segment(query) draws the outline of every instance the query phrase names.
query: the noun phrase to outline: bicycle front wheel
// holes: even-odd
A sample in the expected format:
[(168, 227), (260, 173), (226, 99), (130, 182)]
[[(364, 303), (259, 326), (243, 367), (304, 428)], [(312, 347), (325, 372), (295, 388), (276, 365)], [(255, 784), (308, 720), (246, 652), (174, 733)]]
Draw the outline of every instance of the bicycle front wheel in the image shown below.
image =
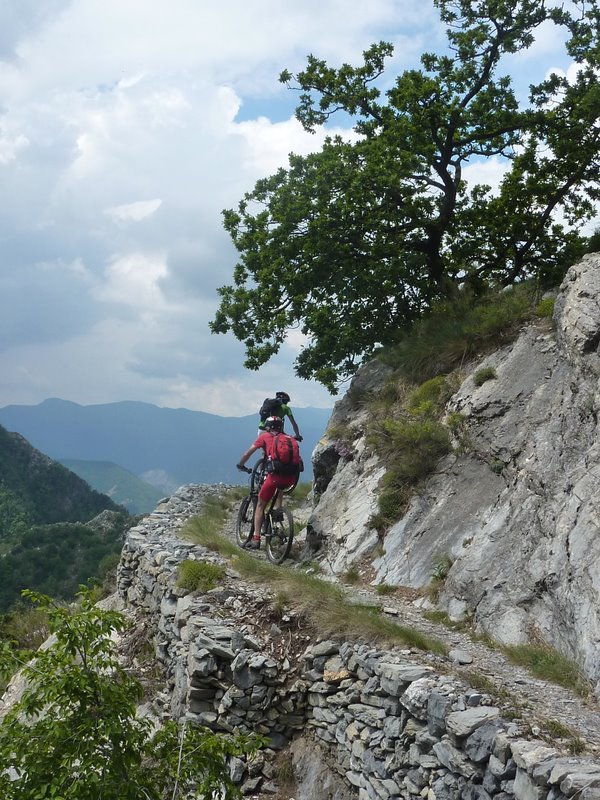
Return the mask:
[[(275, 564), (281, 564), (290, 553), (293, 541), (294, 530), (294, 526), (292, 514), (287, 508), (283, 507), (279, 511), (271, 512), (268, 516), (266, 534), (266, 552), (270, 561)], [(275, 519), (272, 518), (275, 513)]]
[(250, 483), (250, 488), (251, 494), (258, 494), (265, 478), (266, 470), (266, 458), (261, 458), (253, 467)]
[(254, 526), (253, 522), (254, 518), (255, 505), (256, 501), (250, 494), (242, 500), (238, 513), (236, 524), (236, 539), (238, 546), (243, 547), (252, 538)]

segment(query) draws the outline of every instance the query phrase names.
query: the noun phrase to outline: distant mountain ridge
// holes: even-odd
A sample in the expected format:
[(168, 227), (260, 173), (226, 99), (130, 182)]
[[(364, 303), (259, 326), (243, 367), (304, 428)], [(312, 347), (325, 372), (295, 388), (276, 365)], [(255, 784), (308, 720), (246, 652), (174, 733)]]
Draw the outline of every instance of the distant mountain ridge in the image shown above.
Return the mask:
[[(53, 398), (34, 406), (10, 405), (0, 409), (0, 424), (22, 435), (35, 447), (55, 460), (102, 461), (112, 462), (160, 488), (164, 494), (185, 483), (241, 483), (245, 478), (234, 468), (240, 456), (255, 439), (259, 413), (241, 417), (226, 417), (185, 409), (161, 408), (147, 403), (129, 401), (83, 406), (70, 401)], [(301, 448), (306, 468), (303, 478), (312, 478), (311, 453), (324, 431), (332, 409), (292, 408), (304, 439)]]
[(155, 509), (159, 502), (164, 496), (165, 492), (142, 480), (129, 471), (112, 462), (100, 461), (91, 461), (72, 459), (61, 459), (60, 463), (82, 478), (94, 489), (108, 496), (115, 502), (123, 506), (132, 514), (137, 515), (149, 513)]
[(94, 490), (80, 477), (35, 448), (19, 433), (10, 432), (0, 425), (0, 614), (19, 601), (21, 589), (34, 589), (62, 599), (71, 600), (79, 586), (93, 576), (100, 580), (121, 552), (123, 531), (131, 524), (132, 519), (126, 511), (107, 496)]

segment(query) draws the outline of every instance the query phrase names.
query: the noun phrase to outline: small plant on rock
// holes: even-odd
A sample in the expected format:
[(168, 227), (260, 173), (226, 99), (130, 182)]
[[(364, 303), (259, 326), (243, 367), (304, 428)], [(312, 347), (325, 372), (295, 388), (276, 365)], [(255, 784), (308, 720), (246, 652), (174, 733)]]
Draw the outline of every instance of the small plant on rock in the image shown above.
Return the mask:
[(542, 318), (547, 318), (552, 317), (554, 311), (555, 303), (555, 297), (546, 297), (540, 301), (534, 310), (535, 316)]
[(489, 380), (497, 378), (497, 374), (495, 368), (491, 367), (483, 367), (476, 371), (473, 376), (473, 380), (476, 386), (479, 387)]
[(432, 566), (431, 580), (427, 588), (427, 595), (431, 602), (437, 602), (439, 595), (451, 568), (454, 560), (447, 554), (443, 554), (436, 557)]
[(216, 587), (225, 575), (225, 566), (204, 561), (186, 560), (179, 565), (179, 570), (177, 582), (178, 586), (189, 591), (202, 591), (206, 592)]

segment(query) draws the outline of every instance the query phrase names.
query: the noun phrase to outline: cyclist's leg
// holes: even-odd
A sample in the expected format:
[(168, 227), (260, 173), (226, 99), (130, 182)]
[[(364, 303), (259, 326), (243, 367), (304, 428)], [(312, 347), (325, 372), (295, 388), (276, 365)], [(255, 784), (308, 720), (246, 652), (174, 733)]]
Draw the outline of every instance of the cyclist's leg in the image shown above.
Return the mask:
[(265, 508), (267, 504), (273, 497), (278, 490), (277, 486), (272, 475), (268, 474), (260, 490), (256, 507), (254, 521), (254, 531), (253, 540), (260, 540), (262, 525), (264, 518)]

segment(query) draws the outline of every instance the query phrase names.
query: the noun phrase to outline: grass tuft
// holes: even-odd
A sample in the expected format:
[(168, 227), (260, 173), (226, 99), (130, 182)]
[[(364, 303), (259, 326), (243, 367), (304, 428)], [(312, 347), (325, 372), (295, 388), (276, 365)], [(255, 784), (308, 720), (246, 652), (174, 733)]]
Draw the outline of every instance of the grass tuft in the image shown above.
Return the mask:
[(192, 560), (185, 560), (179, 564), (178, 570), (177, 585), (181, 588), (191, 591), (201, 591), (206, 592), (216, 587), (223, 578), (225, 574), (225, 566), (208, 562)]
[(569, 689), (583, 697), (588, 697), (591, 693), (591, 686), (578, 665), (547, 644), (525, 644), (521, 645), (502, 645), (501, 649), (512, 663), (523, 666), (537, 678), (551, 682)]
[(379, 355), (380, 359), (399, 371), (409, 380), (419, 383), (440, 374), (447, 374), (469, 357), (493, 348), (514, 338), (523, 322), (531, 317), (534, 294), (530, 286), (522, 284), (513, 287), (511, 291), (492, 293), (475, 299), (466, 295), (440, 305), (430, 314), (416, 323), (411, 330), (395, 345), (385, 348)]
[(475, 372), (473, 376), (473, 380), (476, 386), (479, 387), (484, 383), (490, 380), (497, 378), (497, 374), (495, 368), (491, 367), (482, 367)]

